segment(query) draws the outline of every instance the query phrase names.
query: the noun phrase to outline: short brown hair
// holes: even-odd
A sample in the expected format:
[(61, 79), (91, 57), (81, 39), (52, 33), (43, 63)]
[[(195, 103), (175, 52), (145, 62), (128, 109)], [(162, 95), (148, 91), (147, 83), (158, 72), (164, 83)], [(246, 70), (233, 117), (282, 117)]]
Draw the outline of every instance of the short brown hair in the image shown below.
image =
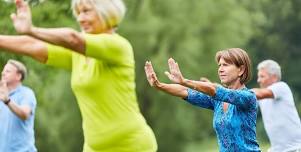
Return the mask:
[(15, 68), (16, 66), (17, 72), (21, 74), (21, 80), (22, 82), (25, 78), (27, 74), (27, 70), (24, 64), (16, 60), (11, 59), (7, 61), (7, 64), (10, 64), (14, 66)]
[(252, 77), (251, 66), (251, 61), (247, 53), (243, 50), (239, 48), (229, 48), (231, 49), (227, 49), (219, 51), (216, 53), (216, 57), (215, 58), (218, 63), (222, 57), (225, 61), (226, 62), (230, 64), (233, 64), (238, 67), (244, 66), (244, 72), (240, 78), (240, 83), (243, 84), (247, 83), (251, 78)]

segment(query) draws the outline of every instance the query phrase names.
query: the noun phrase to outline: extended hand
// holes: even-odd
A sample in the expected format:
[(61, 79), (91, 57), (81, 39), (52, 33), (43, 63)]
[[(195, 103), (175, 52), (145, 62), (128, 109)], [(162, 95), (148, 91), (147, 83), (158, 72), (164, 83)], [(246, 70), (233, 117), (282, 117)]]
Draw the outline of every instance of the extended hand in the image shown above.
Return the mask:
[(150, 61), (146, 61), (144, 69), (145, 69), (146, 76), (148, 81), (150, 85), (155, 87), (159, 87), (160, 83), (158, 79), (157, 78), (156, 73), (155, 73), (152, 65)]
[(4, 101), (8, 100), (9, 96), (8, 98), (9, 93), (7, 85), (7, 83), (3, 81), (0, 81), (0, 100)]
[(24, 2), (24, 0), (17, 0), (15, 1), (16, 5), (16, 10), (17, 8), (16, 15), (15, 13), (11, 14), (11, 18), (13, 22), (15, 29), (19, 34), (29, 34), (31, 31), (32, 26), (31, 11), (29, 5), (28, 7), (28, 3)]
[(184, 81), (184, 77), (183, 77), (178, 65), (175, 61), (174, 59), (170, 58), (168, 61), (169, 69), (169, 73), (167, 70), (165, 73), (172, 82), (180, 84)]

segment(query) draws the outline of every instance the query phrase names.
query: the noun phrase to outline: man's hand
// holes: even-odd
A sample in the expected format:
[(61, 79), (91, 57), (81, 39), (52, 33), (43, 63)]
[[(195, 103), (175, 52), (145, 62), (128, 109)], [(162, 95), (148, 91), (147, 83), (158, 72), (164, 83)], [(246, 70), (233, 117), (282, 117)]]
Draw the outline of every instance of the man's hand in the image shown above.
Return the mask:
[(8, 100), (9, 98), (9, 91), (7, 85), (8, 84), (4, 81), (0, 81), (0, 100), (3, 102)]

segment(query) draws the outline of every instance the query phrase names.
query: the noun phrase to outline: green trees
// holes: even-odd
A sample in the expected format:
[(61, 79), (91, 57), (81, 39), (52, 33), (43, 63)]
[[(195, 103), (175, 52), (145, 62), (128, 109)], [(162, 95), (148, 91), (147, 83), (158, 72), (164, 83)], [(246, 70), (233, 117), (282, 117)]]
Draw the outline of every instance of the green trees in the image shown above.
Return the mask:
[[(216, 51), (227, 48), (238, 47), (245, 49), (252, 58), (254, 65), (264, 59), (271, 58), (279, 61), (283, 68), (283, 78), (292, 86), (296, 97), (300, 97), (301, 81), (299, 75), (301, 71), (293, 66), (301, 63), (300, 43), (301, 12), (299, 0), (275, 1), (269, 0), (259, 1), (237, 0), (163, 0), (124, 0), (128, 7), (128, 14), (117, 32), (129, 39), (135, 50), (137, 93), (142, 112), (155, 133), (159, 144), (159, 151), (164, 152), (199, 151), (201, 150), (186, 147), (198, 147), (192, 145), (208, 138), (215, 138), (215, 134), (212, 128), (212, 112), (207, 110), (189, 105), (183, 100), (156, 91), (148, 85), (144, 72), (144, 64), (146, 60), (151, 60), (160, 80), (164, 82), (169, 82), (163, 73), (167, 68), (167, 58), (172, 57), (177, 60), (185, 77), (196, 80), (203, 76), (218, 82), (217, 73), (217, 68), (214, 58)], [(25, 83), (34, 89), (38, 98), (38, 107), (36, 115), (36, 138), (39, 151), (48, 152), (52, 151), (65, 152), (74, 152), (81, 151), (83, 140), (81, 129), (81, 120), (75, 99), (70, 88), (70, 77), (68, 72), (45, 66), (27, 57), (15, 56), (1, 51), (0, 56), (0, 67), (10, 58), (16, 58), (26, 63), (30, 70), (29, 76)], [(55, 27), (66, 26), (79, 29), (70, 9), (70, 0), (31, 0), (34, 21), (35, 25), (45, 27)], [(9, 14), (14, 11), (14, 4), (0, 0), (0, 34), (15, 34), (13, 27), (9, 18)], [(255, 86), (256, 74), (249, 86)], [(262, 126), (258, 133), (264, 133)]]

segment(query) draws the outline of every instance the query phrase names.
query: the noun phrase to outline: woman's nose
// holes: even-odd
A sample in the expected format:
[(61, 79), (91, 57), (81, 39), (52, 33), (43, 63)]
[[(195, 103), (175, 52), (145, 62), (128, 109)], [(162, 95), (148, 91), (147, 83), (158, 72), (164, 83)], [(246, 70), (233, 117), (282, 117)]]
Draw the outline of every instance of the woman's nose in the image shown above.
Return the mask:
[(77, 20), (80, 24), (80, 22), (84, 21), (84, 15), (81, 13), (79, 13), (77, 17)]

